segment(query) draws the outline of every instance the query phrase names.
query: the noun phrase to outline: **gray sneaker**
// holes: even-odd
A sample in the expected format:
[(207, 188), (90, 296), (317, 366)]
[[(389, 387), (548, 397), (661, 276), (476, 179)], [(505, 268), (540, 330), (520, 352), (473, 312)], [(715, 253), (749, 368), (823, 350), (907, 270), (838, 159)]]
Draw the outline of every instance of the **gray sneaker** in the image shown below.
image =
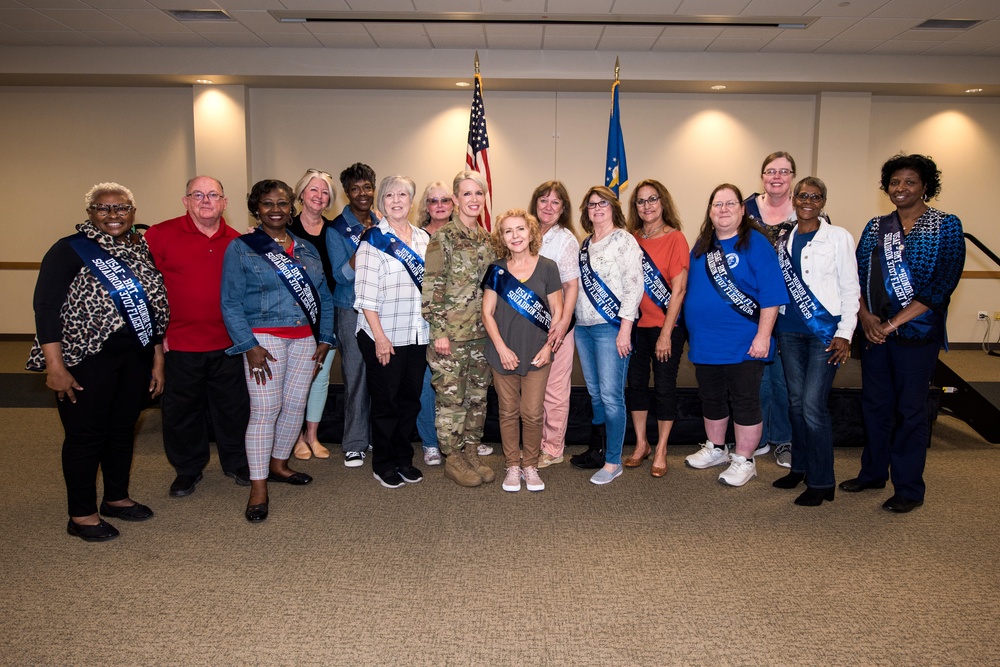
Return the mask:
[(782, 467), (791, 468), (792, 458), (792, 453), (791, 451), (792, 447), (791, 443), (783, 443), (776, 446), (774, 454), (777, 464)]

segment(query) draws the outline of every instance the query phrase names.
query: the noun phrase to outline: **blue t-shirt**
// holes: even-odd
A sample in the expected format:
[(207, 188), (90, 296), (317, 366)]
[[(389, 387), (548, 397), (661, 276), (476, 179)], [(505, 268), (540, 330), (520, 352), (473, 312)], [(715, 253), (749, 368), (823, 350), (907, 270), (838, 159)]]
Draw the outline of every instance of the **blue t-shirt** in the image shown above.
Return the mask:
[[(693, 363), (710, 365), (733, 364), (755, 359), (747, 354), (757, 330), (757, 324), (739, 313), (718, 293), (707, 272), (705, 255), (696, 258), (692, 252), (684, 312), (685, 320), (689, 333), (689, 358)], [(720, 242), (736, 285), (745, 293), (755, 299), (762, 308), (782, 305), (788, 302), (787, 292), (774, 248), (762, 234), (753, 230), (750, 235), (748, 247), (738, 251), (735, 247), (738, 236)], [(767, 361), (773, 357), (775, 345), (772, 339)]]

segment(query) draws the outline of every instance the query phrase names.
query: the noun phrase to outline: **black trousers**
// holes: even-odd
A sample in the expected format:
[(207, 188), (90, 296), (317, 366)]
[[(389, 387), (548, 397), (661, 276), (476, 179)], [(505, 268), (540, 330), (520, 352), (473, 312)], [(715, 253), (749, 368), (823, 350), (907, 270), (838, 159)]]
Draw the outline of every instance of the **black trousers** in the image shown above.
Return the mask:
[(63, 472), (67, 488), (69, 516), (80, 517), (97, 513), (96, 490), (96, 476), (99, 468), (103, 478), (104, 499), (111, 502), (128, 498), (136, 422), (148, 396), (153, 347), (142, 348), (129, 331), (119, 331), (112, 335), (98, 354), (88, 357), (68, 370), (83, 389), (75, 392), (76, 404), (66, 399), (56, 403), (65, 434), (62, 452)]
[[(684, 326), (675, 326), (671, 332), (671, 356), (665, 361), (658, 360), (655, 355), (655, 346), (661, 331), (660, 327), (635, 327), (632, 331), (633, 352), (630, 357), (627, 375), (628, 381), (628, 402), (630, 411), (649, 411), (655, 395), (655, 416), (658, 421), (673, 421), (677, 419), (678, 405), (676, 382), (686, 334)], [(655, 392), (648, 387), (651, 367), (653, 373)]]
[(209, 429), (210, 423), (218, 448), (220, 463), (223, 471), (236, 471), (247, 466), (245, 437), (250, 411), (249, 401), (241, 356), (227, 356), (223, 350), (206, 352), (168, 351), (165, 356), (165, 388), (161, 398), (164, 448), (169, 461), (179, 475), (198, 476), (210, 460)]
[(371, 400), (372, 471), (378, 475), (388, 474), (401, 467), (412, 465), (413, 457), (413, 448), (410, 438), (414, 430), (420, 409), (420, 398), (426, 361), (426, 345), (396, 346), (388, 364), (384, 366), (377, 360), (374, 341), (363, 331), (358, 331), (357, 337), (360, 350), (366, 366), (366, 378)]

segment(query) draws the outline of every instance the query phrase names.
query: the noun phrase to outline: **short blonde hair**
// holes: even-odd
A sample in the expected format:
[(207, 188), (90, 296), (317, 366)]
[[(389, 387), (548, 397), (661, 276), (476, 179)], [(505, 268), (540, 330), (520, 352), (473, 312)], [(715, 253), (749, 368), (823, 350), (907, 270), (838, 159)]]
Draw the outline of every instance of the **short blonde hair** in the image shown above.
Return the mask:
[(512, 254), (504, 242), (502, 226), (505, 221), (514, 218), (521, 218), (526, 221), (529, 231), (529, 254), (533, 256), (537, 255), (542, 245), (542, 235), (540, 225), (536, 217), (523, 209), (510, 209), (497, 216), (491, 236), (491, 242), (499, 259), (509, 258)]
[(430, 214), (427, 208), (426, 200), (434, 190), (439, 190), (445, 193), (448, 197), (454, 203), (453, 195), (442, 181), (434, 181), (427, 185), (418, 203), (417, 214), (417, 226), (424, 228), (430, 221)]
[(107, 194), (119, 194), (125, 197), (128, 201), (130, 205), (135, 206), (135, 201), (132, 192), (124, 186), (115, 182), (103, 182), (95, 185), (85, 194), (85, 209), (88, 209), (100, 195)]
[(299, 180), (294, 188), (294, 197), (296, 209), (301, 212), (302, 193), (313, 178), (319, 178), (327, 184), (330, 192), (330, 201), (324, 212), (329, 211), (334, 208), (337, 194), (332, 175), (328, 172), (313, 168), (309, 168)]

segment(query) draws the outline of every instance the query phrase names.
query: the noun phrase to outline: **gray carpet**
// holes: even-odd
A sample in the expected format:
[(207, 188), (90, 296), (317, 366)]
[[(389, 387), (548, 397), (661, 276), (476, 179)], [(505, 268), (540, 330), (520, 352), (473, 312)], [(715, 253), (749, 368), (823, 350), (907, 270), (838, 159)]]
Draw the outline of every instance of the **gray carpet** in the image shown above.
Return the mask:
[[(504, 493), (497, 482), (478, 489), (459, 489), (432, 467), (421, 484), (386, 491), (371, 478), (370, 467), (348, 470), (337, 459), (297, 463), (317, 480), (306, 488), (271, 485), (271, 519), (251, 526), (241, 517), (248, 493), (223, 476), (214, 457), (195, 495), (179, 500), (166, 496), (173, 474), (162, 453), (158, 409), (146, 412), (139, 428), (132, 495), (158, 513), (147, 523), (115, 522), (123, 536), (109, 544), (87, 544), (65, 534), (65, 494), (59, 467), (60, 428), (54, 409), (1, 409), (0, 467), (9, 472), (2, 497), (0, 664), (35, 665), (959, 665), (995, 663), (995, 623), (1000, 614), (1000, 579), (994, 562), (1000, 550), (994, 466), (1000, 466), (1000, 450), (949, 416), (938, 421), (927, 467), (927, 504), (909, 515), (893, 516), (878, 507), (891, 490), (839, 495), (834, 503), (807, 509), (791, 504), (797, 492), (775, 490), (769, 483), (784, 473), (768, 455), (758, 463), (759, 478), (737, 490), (715, 482), (719, 469), (700, 471), (684, 468), (683, 459), (694, 447), (673, 447), (666, 479), (651, 479), (648, 462), (605, 488), (587, 483), (588, 474), (564, 464), (542, 471), (548, 489), (540, 493)], [(838, 480), (855, 475), (860, 449), (837, 450)], [(498, 471), (502, 460), (496, 454), (486, 459)]]

